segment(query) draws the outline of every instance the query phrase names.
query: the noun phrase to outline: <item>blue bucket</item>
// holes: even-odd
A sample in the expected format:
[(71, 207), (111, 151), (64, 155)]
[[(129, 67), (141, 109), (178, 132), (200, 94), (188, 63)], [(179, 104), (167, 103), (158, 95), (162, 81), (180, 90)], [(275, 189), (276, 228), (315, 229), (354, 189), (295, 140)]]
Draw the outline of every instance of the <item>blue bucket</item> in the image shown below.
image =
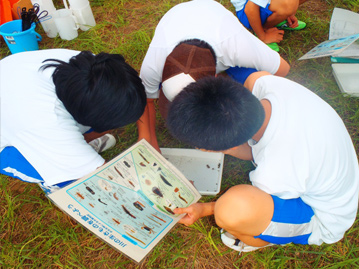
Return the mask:
[(36, 25), (34, 22), (31, 26), (31, 28), (25, 31), (22, 31), (22, 20), (15, 20), (6, 23), (0, 26), (0, 33), (3, 37), (12, 54), (27, 51), (33, 51), (39, 49), (38, 42), (42, 40), (42, 37), (35, 30)]

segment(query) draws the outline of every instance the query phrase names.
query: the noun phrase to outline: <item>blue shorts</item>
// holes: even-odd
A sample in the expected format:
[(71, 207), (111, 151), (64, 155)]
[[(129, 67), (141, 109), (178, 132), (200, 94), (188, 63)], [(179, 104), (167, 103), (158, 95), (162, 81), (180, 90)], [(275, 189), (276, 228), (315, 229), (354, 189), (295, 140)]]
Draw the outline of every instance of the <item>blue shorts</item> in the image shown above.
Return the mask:
[(11, 177), (19, 179), (26, 182), (34, 183), (38, 183), (45, 193), (50, 193), (67, 185), (73, 182), (73, 180), (60, 183), (50, 186), (46, 185), (43, 179), (37, 171), (18, 150), (14, 147), (10, 146), (11, 147), (5, 147), (0, 153), (0, 173)]
[(225, 71), (229, 77), (230, 77), (234, 80), (242, 84), (244, 84), (244, 83), (248, 77), (250, 75), (255, 72), (257, 72), (257, 70), (253, 68), (237, 67), (231, 67)]
[(286, 200), (278, 198), (277, 196), (272, 196), (274, 204), (274, 213), (271, 222), (264, 232), (254, 238), (259, 238), (270, 243), (277, 244), (285, 244), (289, 243), (302, 244), (308, 244), (308, 240), (311, 234), (317, 220), (311, 207), (304, 203), (301, 198), (291, 199)]
[[(244, 11), (246, 5), (248, 1), (249, 0), (247, 0), (242, 10), (236, 12), (236, 14), (239, 20), (247, 29), (252, 30), (252, 27), (251, 27), (249, 22), (247, 16)], [(260, 8), (260, 16), (262, 24), (263, 25), (264, 25), (267, 19), (273, 12), (269, 10), (269, 5), (271, 4), (268, 4), (265, 8), (261, 7)]]

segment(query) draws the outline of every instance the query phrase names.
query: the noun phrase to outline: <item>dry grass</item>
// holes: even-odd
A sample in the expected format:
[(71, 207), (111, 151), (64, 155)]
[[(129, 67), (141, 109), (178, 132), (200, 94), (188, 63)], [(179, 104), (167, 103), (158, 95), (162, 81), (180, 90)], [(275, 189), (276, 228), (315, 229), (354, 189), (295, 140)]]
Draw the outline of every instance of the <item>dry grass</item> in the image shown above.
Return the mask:
[[(36, 185), (28, 184), (12, 178), (0, 176), (0, 268), (207, 268), (355, 268), (359, 266), (359, 226), (358, 219), (341, 241), (333, 245), (311, 246), (278, 246), (240, 255), (224, 246), (221, 242), (218, 228), (215, 224), (213, 217), (204, 218), (190, 228), (178, 224), (141, 264), (137, 265), (84, 229), (53, 205)], [(123, 54), (127, 61), (138, 70), (151, 39), (154, 29), (162, 15), (170, 8), (181, 1), (169, 0), (160, 1), (150, 0), (95, 0), (90, 2), (98, 25), (86, 33), (79, 30), (79, 37), (72, 41), (64, 41), (59, 38), (49, 39), (38, 26), (37, 31), (44, 36), (39, 48), (68, 48), (80, 50), (90, 50), (96, 53), (101, 51)], [(299, 32), (287, 32), (284, 41), (280, 44), (282, 56), (289, 61), (292, 67), (290, 78), (310, 88), (333, 106), (343, 119), (352, 137), (357, 153), (359, 152), (359, 99), (345, 97), (340, 93), (331, 73), (329, 58), (305, 61), (296, 61), (299, 57), (319, 43), (327, 39), (329, 22), (333, 7), (337, 5), (359, 11), (359, 3), (352, 1), (310, 0), (299, 9), (298, 16), (308, 23), (308, 28)], [(226, 156), (221, 194), (231, 186), (241, 183), (248, 183), (248, 172), (254, 167), (249, 163)], [(133, 124), (114, 132), (118, 141), (116, 147), (102, 156), (108, 159), (112, 158), (137, 141), (137, 131)], [(160, 147), (185, 147), (185, 145), (174, 139), (169, 135), (162, 120), (159, 118), (157, 129)], [(9, 54), (4, 42), (0, 40), (0, 59)], [(234, 10), (228, 0), (221, 1), (228, 9)], [(201, 201), (215, 200), (218, 196), (206, 196)], [(56, 0), (56, 5), (62, 8), (61, 1)]]

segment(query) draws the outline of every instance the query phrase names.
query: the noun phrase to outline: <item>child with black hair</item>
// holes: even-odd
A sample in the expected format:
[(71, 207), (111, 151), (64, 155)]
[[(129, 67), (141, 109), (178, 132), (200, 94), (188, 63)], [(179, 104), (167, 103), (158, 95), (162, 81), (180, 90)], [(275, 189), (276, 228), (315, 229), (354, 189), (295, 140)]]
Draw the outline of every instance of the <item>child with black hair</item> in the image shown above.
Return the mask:
[(127, 63), (121, 55), (115, 54), (100, 53), (96, 55), (88, 51), (81, 52), (72, 50), (60, 49), (52, 49), (19, 53), (8, 56), (0, 61), (1, 119), (0, 138), (0, 173), (25, 181), (37, 183), (47, 192), (51, 192), (93, 171), (100, 166), (104, 164), (104, 160), (98, 153), (103, 151), (114, 145), (116, 141), (114, 137), (107, 133), (111, 130), (137, 121), (143, 113), (146, 103), (145, 91), (137, 72)]
[(238, 251), (246, 252), (274, 244), (312, 244), (333, 243), (339, 241), (354, 222), (358, 207), (359, 177), (358, 159), (350, 137), (340, 117), (326, 102), (306, 88), (287, 79), (271, 75), (267, 72), (251, 72), (243, 85), (227, 78), (204, 78), (189, 85), (174, 98), (167, 119), (167, 124), (172, 134), (179, 139), (197, 148), (207, 151), (218, 151), (245, 160), (251, 160), (256, 168), (248, 174), (252, 185), (239, 185), (232, 187), (215, 202), (194, 204), (186, 208), (175, 209), (176, 214), (186, 214), (180, 222), (186, 225), (191, 225), (199, 218), (214, 214), (216, 224), (223, 229), (221, 236), (223, 242), (228, 246)]
[(290, 70), (289, 64), (276, 52), (272, 50), (247, 30), (230, 11), (216, 1), (210, 0), (194, 0), (178, 4), (170, 9), (161, 19), (157, 26), (152, 40), (141, 67), (140, 76), (144, 84), (148, 100), (145, 112), (138, 122), (139, 140), (144, 138), (159, 151), (155, 128), (156, 123), (154, 100), (159, 99), (160, 114), (165, 118), (171, 101), (187, 84), (206, 76), (214, 76), (220, 73), (231, 71), (231, 75), (235, 74), (238, 67), (248, 67), (263, 71), (264, 70), (276, 75), (285, 76)]
[(238, 19), (248, 30), (253, 30), (257, 37), (276, 51), (280, 51), (277, 43), (283, 40), (284, 30), (300, 30), (306, 27), (306, 23), (298, 20), (295, 15), (300, 4), (306, 2), (306, 0), (231, 0), (231, 3), (234, 5)]

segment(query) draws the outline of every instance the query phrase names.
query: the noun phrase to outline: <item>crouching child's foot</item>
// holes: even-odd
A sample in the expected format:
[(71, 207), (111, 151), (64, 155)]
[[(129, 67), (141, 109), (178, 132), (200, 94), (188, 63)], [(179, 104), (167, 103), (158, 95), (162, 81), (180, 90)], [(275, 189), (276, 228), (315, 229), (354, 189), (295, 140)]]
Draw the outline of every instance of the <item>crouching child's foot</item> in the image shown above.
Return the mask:
[(306, 27), (306, 23), (302, 21), (298, 20), (298, 26), (293, 28), (288, 25), (287, 20), (286, 20), (282, 22), (275, 26), (279, 29), (284, 30), (301, 30), (305, 28)]
[(244, 243), (229, 233), (221, 229), (221, 239), (224, 244), (230, 248), (231, 248), (239, 252), (239, 253), (244, 252), (250, 252), (266, 247), (275, 245), (271, 243), (267, 245), (262, 247), (258, 247), (250, 246)]

